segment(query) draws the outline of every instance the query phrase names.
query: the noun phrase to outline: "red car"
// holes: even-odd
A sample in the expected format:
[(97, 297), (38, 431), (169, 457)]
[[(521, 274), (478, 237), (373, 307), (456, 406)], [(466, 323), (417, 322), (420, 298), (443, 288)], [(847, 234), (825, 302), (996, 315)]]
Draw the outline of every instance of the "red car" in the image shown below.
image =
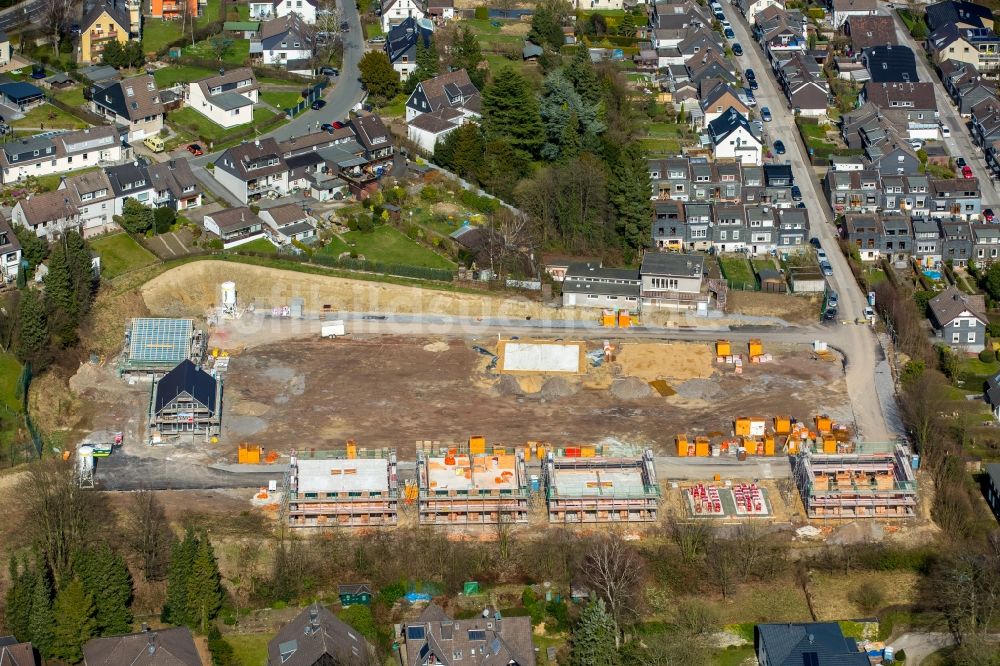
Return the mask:
[(969, 179), (973, 178), (973, 173), (971, 167), (967, 165), (962, 167), (962, 174), (964, 178)]
[(202, 147), (198, 144), (189, 144), (186, 149), (190, 153), (195, 156), (203, 156), (203, 151)]

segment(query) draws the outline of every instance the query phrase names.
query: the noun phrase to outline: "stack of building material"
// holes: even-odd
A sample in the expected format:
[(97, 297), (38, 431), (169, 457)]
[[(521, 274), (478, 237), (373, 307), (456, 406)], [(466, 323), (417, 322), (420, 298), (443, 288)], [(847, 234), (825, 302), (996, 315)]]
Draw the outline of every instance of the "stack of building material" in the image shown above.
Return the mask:
[(735, 503), (736, 509), (738, 515), (761, 515), (767, 513), (766, 506), (760, 488), (755, 483), (747, 484), (742, 483), (733, 486), (732, 491)]
[(723, 515), (724, 513), (720, 496), (718, 490), (715, 486), (706, 486), (703, 484), (698, 484), (688, 490), (692, 502), (692, 506), (695, 514)]

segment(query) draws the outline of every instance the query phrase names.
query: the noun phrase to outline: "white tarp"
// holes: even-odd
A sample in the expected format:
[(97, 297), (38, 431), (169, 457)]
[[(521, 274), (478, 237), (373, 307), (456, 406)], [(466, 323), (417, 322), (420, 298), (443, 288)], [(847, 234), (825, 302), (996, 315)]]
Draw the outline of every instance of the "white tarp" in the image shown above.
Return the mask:
[(507, 372), (536, 372), (541, 373), (550, 372), (579, 373), (581, 369), (581, 349), (580, 344), (544, 344), (513, 342), (507, 342), (504, 346), (502, 371)]

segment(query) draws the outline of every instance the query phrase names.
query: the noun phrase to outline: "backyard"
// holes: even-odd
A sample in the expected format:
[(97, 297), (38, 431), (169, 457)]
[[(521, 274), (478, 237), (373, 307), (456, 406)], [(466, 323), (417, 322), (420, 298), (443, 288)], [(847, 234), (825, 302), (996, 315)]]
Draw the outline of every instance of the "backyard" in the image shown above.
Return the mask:
[(297, 92), (291, 91), (287, 92), (283, 91), (269, 91), (260, 93), (261, 100), (265, 103), (282, 110), (293, 107), (299, 103), (302, 99), (301, 95)]
[(745, 256), (741, 255), (727, 255), (725, 256), (719, 256), (719, 262), (723, 275), (725, 276), (730, 287), (747, 290), (757, 290), (757, 281), (750, 264)]
[(321, 254), (337, 256), (345, 252), (354, 252), (368, 260), (389, 264), (444, 269), (454, 269), (456, 264), (446, 258), (410, 239), (392, 226), (380, 225), (371, 232), (351, 231), (340, 235), (319, 250)]
[[(243, 39), (235, 39), (221, 60), (222, 65), (241, 66), (246, 62), (249, 57), (250, 41)], [(212, 40), (209, 39), (184, 48), (182, 55), (205, 59), (219, 60), (214, 51)]]
[(86, 101), (83, 95), (83, 85), (75, 85), (71, 87), (63, 90), (55, 91), (52, 94), (53, 97), (66, 105), (76, 107), (84, 106)]
[(642, 144), (647, 153), (651, 155), (675, 155), (680, 153), (682, 146), (693, 143), (692, 138), (687, 138), (690, 131), (687, 124), (658, 122), (653, 122), (646, 125), (647, 135), (642, 140)]
[(69, 177), (93, 171), (100, 167), (94, 166), (70, 172), (65, 172), (36, 177), (39, 192), (53, 191), (57, 189), (63, 177)]
[(828, 141), (828, 127), (815, 122), (811, 122), (799, 117), (796, 121), (811, 156), (824, 159), (828, 159), (832, 154), (845, 154), (846, 149), (842, 149), (838, 144)]
[(255, 108), (253, 114), (253, 122), (227, 129), (218, 125), (197, 111), (189, 107), (186, 107), (170, 113), (168, 120), (171, 124), (191, 134), (197, 139), (215, 144), (224, 143), (232, 137), (244, 132), (248, 129), (262, 124), (275, 117), (276, 113), (264, 108)]
[[(165, 48), (168, 44), (182, 38), (182, 26), (180, 21), (147, 18), (143, 21), (142, 40), (143, 47), (146, 52), (158, 52)], [(208, 0), (200, 16), (195, 21), (196, 27), (204, 27), (214, 20), (218, 20), (221, 0)]]
[(104, 277), (111, 279), (117, 276), (135, 269), (150, 265), (156, 262), (156, 257), (138, 243), (126, 233), (120, 233), (92, 240), (90, 244), (92, 248), (101, 258), (101, 272)]
[(16, 129), (20, 128), (45, 130), (54, 129), (82, 129), (88, 126), (85, 122), (49, 104), (42, 104), (25, 113), (24, 117), (12, 122), (11, 126)]

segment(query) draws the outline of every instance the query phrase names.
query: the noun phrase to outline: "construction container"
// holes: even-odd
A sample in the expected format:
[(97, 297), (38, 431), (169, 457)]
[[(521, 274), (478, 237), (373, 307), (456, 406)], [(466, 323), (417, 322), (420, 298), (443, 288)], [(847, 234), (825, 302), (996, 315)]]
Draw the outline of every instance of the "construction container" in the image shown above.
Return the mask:
[(718, 339), (715, 344), (717, 357), (724, 357), (729, 356), (732, 354), (730, 342), (728, 340)]
[(739, 417), (735, 420), (734, 427), (735, 436), (745, 437), (750, 435), (750, 419), (746, 417)]
[(238, 462), (241, 464), (260, 464), (262, 451), (262, 447), (245, 444), (240, 444), (238, 452)]
[(816, 429), (820, 434), (829, 433), (832, 429), (832, 421), (829, 416), (821, 415), (817, 415), (815, 418)]
[(352, 439), (347, 441), (346, 446), (346, 454), (348, 459), (353, 459), (357, 458), (357, 446), (355, 440)]
[(763, 354), (763, 348), (762, 343), (760, 339), (751, 339), (748, 344), (748, 353), (750, 357), (759, 356)]
[(580, 447), (566, 447), (563, 452), (564, 457), (581, 457), (582, 453)]
[(492, 449), (492, 455), (496, 456), (499, 455), (507, 455), (507, 451), (506, 447), (494, 446)]
[(631, 328), (631, 314), (627, 311), (623, 310), (618, 313), (618, 328)]
[(822, 439), (823, 445), (823, 452), (826, 454), (833, 454), (837, 453), (837, 443), (834, 437), (828, 435), (824, 435)]
[(791, 431), (791, 421), (790, 417), (782, 416), (776, 416), (774, 419), (774, 430), (776, 434), (783, 435), (788, 435)]
[(587, 458), (591, 458), (596, 456), (596, 448), (593, 446), (587, 446), (585, 447), (581, 447), (581, 457)]
[(469, 445), (470, 455), (480, 455), (485, 454), (486, 448), (486, 439), (482, 436), (473, 436), (469, 438)]
[(799, 452), (799, 439), (795, 437), (791, 436), (786, 440), (786, 445), (787, 453), (791, 455), (797, 455)]
[(763, 455), (768, 456), (775, 456), (775, 437), (772, 435), (766, 435), (763, 440), (763, 444), (764, 448)]
[(601, 323), (602, 327), (615, 327), (616, 323), (616, 319), (615, 314), (612, 310), (604, 310), (602, 314)]
[(544, 459), (546, 452), (546, 447), (547, 446), (539, 444), (537, 448), (537, 457), (539, 460)]
[(708, 457), (710, 454), (710, 443), (707, 437), (697, 437), (695, 441), (695, 455), (698, 457)]
[(675, 439), (677, 450), (677, 455), (680, 457), (686, 457), (690, 454), (688, 449), (689, 445), (687, 440), (686, 435), (677, 435)]
[(760, 437), (764, 436), (766, 429), (766, 420), (762, 417), (749, 417), (749, 435), (753, 437)]

